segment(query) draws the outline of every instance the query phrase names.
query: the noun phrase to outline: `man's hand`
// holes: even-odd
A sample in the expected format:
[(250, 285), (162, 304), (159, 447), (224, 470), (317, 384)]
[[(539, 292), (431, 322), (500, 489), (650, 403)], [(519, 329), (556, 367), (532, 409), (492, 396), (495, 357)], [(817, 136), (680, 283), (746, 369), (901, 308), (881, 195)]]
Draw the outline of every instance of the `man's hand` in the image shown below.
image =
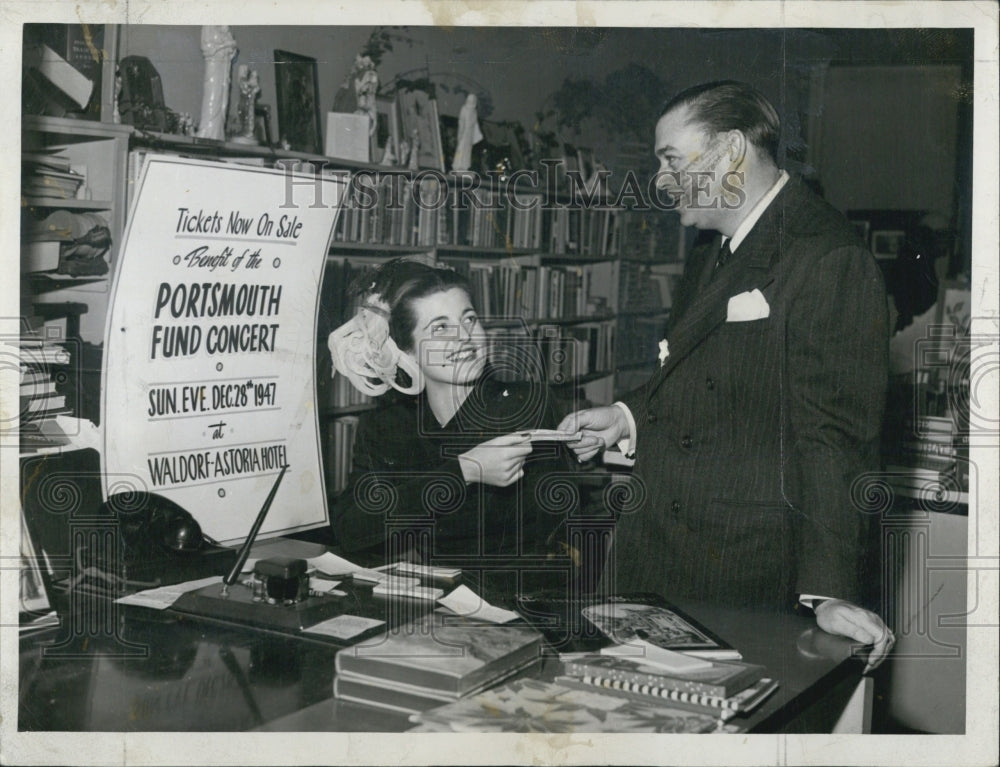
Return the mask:
[(566, 444), (574, 451), (580, 461), (589, 460), (601, 450), (617, 443), (621, 440), (630, 436), (627, 419), (621, 409), (616, 406), (602, 407), (577, 411), (566, 416), (557, 427), (559, 431), (572, 432), (581, 431), (581, 439)]
[(506, 487), (516, 482), (524, 476), (523, 465), (527, 456), (533, 451), (529, 433), (512, 433), (491, 439), (458, 456), (459, 464), (466, 483), (478, 483), (500, 487)]
[(814, 610), (820, 628), (830, 633), (848, 637), (864, 645), (873, 645), (864, 673), (872, 671), (886, 658), (895, 641), (893, 634), (878, 615), (844, 600), (830, 599), (816, 606)]

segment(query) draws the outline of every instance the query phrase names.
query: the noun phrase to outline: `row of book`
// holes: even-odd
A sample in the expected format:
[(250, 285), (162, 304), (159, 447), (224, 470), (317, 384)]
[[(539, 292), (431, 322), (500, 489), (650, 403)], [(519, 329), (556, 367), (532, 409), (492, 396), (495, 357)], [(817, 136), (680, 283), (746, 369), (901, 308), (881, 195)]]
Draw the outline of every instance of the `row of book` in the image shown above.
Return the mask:
[(588, 323), (570, 326), (542, 325), (538, 331), (538, 342), (541, 347), (545, 363), (546, 376), (549, 383), (557, 384), (570, 383), (587, 375), (611, 371), (614, 361), (614, 351), (615, 329), (612, 323)]
[(912, 489), (918, 491), (928, 486), (945, 486), (954, 488), (963, 493), (969, 490), (969, 449), (967, 432), (959, 429), (953, 417), (923, 415), (909, 420), (905, 423), (902, 439), (896, 446), (887, 468), (893, 476), (896, 485), (908, 480)]
[(675, 212), (652, 209), (647, 211), (632, 210), (620, 217), (617, 246), (620, 257), (661, 263), (685, 260), (685, 240), (679, 218)]
[(481, 317), (488, 319), (513, 319), (527, 322), (582, 317), (603, 316), (609, 315), (617, 264), (607, 261), (571, 266), (538, 266), (513, 263), (487, 264), (460, 260), (451, 264), (469, 280), (473, 293), (472, 297)]
[(618, 211), (608, 208), (544, 206), (541, 196), (508, 193), (495, 189), (470, 189), (450, 187), (434, 176), (415, 179), (399, 174), (384, 174), (375, 182), (355, 183), (342, 211), (334, 237), (336, 242), (417, 247), (467, 247), (491, 249), (542, 250), (556, 254), (574, 254), (584, 257), (614, 257), (617, 251)]
[(618, 299), (618, 306), (629, 312), (658, 312), (670, 307), (672, 303), (672, 289), (675, 276), (654, 271), (648, 265), (631, 261), (624, 261), (619, 264)]
[(557, 254), (574, 254), (582, 257), (603, 258), (614, 258), (618, 252), (618, 237), (620, 217), (618, 211), (608, 208), (588, 208), (554, 207), (546, 221), (546, 228), (544, 242), (548, 243), (549, 252)]
[(328, 485), (328, 490), (334, 494), (339, 493), (346, 489), (349, 483), (353, 457), (353, 448), (358, 427), (359, 420), (357, 416), (343, 416), (327, 422), (330, 449), (327, 461)]
[(648, 365), (651, 370), (657, 360), (659, 351), (659, 341), (665, 337), (666, 318), (662, 316), (622, 316), (617, 319), (619, 332), (617, 337), (615, 366), (619, 368)]
[[(728, 659), (739, 654), (704, 627), (654, 595), (639, 595), (639, 600), (592, 605), (580, 612), (603, 632), (602, 649), (560, 654), (560, 666), (553, 680), (536, 678), (543, 656), (543, 634), (513, 614), (500, 625), (477, 619), (478, 612), (464, 618), (437, 611), (337, 652), (334, 694), (339, 699), (410, 714), (417, 731), (535, 731), (539, 726), (549, 731), (666, 732), (738, 731), (727, 723), (756, 709), (778, 686), (761, 665), (698, 656), (696, 648), (704, 648), (705, 655), (725, 654)], [(634, 644), (639, 627), (651, 628), (656, 640)]]
[(359, 408), (372, 404), (373, 398), (365, 394), (352, 385), (348, 379), (341, 375), (334, 375), (330, 389), (329, 406), (335, 408)]

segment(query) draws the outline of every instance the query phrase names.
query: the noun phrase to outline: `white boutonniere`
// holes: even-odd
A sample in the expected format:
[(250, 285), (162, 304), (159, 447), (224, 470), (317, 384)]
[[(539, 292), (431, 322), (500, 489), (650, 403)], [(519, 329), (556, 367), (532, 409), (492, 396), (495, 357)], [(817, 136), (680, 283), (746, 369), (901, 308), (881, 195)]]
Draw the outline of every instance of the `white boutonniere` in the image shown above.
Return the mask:
[(659, 341), (659, 350), (658, 357), (661, 367), (664, 365), (666, 360), (669, 355), (668, 341), (665, 339)]

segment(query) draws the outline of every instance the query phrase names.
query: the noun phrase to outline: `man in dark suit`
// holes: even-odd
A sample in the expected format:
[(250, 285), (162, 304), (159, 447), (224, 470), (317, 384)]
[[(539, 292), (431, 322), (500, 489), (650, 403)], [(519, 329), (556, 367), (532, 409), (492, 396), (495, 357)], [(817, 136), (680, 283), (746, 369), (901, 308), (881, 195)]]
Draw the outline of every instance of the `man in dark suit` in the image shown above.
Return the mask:
[(655, 151), (660, 163), (657, 186), (672, 196), (683, 224), (721, 233), (712, 247), (692, 253), (673, 304), (666, 339), (660, 343), (660, 366), (646, 385), (612, 405), (567, 415), (560, 428), (584, 433), (574, 448), (581, 461), (616, 443), (636, 456), (634, 474), (643, 488), (645, 502), (619, 519), (603, 587), (619, 591), (652, 590), (666, 595), (744, 606), (813, 609), (820, 627), (873, 646), (869, 668), (882, 661), (894, 638), (877, 614), (858, 606), (871, 573), (863, 573), (865, 519), (851, 495), (856, 478), (875, 467), (887, 377), (887, 309), (879, 268), (841, 215), (776, 165), (779, 123), (775, 110), (757, 91), (742, 83), (722, 82), (691, 88), (669, 102), (655, 128)]

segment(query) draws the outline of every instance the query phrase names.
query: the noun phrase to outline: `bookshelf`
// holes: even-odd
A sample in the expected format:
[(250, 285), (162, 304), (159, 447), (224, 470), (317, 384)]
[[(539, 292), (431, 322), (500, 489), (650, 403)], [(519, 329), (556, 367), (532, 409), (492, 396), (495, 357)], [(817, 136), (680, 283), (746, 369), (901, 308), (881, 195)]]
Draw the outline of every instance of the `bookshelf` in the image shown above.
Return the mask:
[[(29, 440), (33, 429), (57, 415), (69, 415), (98, 423), (102, 345), (110, 279), (124, 229), (125, 167), (129, 137), (128, 128), (90, 120), (44, 116), (24, 116), (22, 123), (21, 266), (22, 436)], [(66, 362), (39, 364), (35, 351), (40, 347), (64, 350)], [(48, 408), (45, 403), (63, 403), (59, 408)], [(110, 242), (103, 238), (101, 227), (106, 227)]]

